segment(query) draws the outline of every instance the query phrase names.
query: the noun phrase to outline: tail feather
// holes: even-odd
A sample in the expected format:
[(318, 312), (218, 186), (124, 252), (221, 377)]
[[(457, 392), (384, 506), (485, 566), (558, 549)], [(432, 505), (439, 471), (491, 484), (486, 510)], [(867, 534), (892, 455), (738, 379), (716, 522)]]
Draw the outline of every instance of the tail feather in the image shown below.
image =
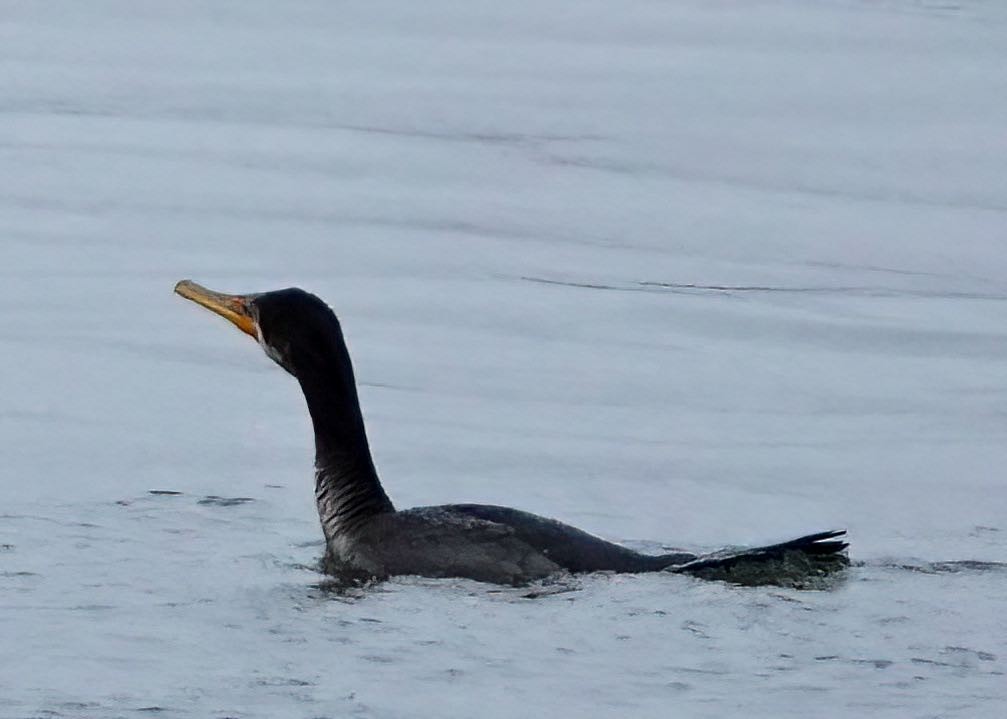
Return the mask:
[(703, 555), (684, 563), (667, 567), (667, 571), (688, 574), (706, 579), (713, 579), (746, 585), (775, 585), (808, 588), (822, 586), (822, 580), (849, 565), (849, 560), (843, 552), (849, 545), (844, 539), (846, 530), (834, 530), (807, 535), (782, 543), (746, 549), (729, 549)]
[(846, 530), (833, 530), (807, 535), (790, 541), (753, 550), (767, 552), (794, 550), (802, 551), (808, 554), (821, 555), (834, 554), (843, 550), (849, 546), (848, 542), (834, 539), (838, 537), (845, 537)]

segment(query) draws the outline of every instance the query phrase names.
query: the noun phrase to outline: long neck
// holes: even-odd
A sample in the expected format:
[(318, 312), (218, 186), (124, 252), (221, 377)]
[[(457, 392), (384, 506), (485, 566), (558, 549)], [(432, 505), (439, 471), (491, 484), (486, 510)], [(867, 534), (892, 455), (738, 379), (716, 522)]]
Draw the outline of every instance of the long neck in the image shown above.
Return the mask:
[(316, 357), (297, 373), (313, 422), (316, 451), (316, 502), (327, 541), (353, 532), (366, 520), (376, 514), (395, 511), (380, 483), (371, 456), (359, 403), (351, 362), (340, 332), (337, 340), (324, 354)]

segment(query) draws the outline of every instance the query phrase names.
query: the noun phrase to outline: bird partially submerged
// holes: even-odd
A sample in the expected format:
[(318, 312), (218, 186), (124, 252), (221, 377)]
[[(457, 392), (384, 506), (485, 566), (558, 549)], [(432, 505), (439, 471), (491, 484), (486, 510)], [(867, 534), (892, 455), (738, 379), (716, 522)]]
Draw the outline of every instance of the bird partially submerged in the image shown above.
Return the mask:
[(648, 556), (557, 521), (511, 508), (473, 503), (396, 510), (380, 483), (369, 448), (349, 354), (337, 316), (320, 298), (297, 288), (255, 294), (229, 295), (211, 291), (187, 279), (176, 284), (175, 292), (219, 314), (259, 342), (266, 354), (299, 381), (312, 419), (315, 441), (315, 498), (327, 547), (324, 568), (336, 576), (381, 579), (396, 575), (467, 578), (487, 582), (518, 585), (563, 572), (609, 571), (626, 573), (668, 571), (747, 584), (785, 584), (804, 587), (846, 565), (844, 531), (821, 532), (781, 544), (702, 555), (681, 552)]

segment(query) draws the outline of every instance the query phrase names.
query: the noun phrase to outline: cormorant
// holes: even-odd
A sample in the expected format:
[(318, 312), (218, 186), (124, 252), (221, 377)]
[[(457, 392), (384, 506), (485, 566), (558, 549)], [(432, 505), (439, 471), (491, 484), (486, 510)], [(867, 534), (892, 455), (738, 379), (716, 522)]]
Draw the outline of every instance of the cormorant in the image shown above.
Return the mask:
[(844, 531), (821, 532), (778, 545), (700, 555), (683, 552), (656, 556), (639, 553), (555, 520), (507, 507), (473, 504), (458, 504), (397, 510), (381, 486), (370, 452), (349, 354), (337, 316), (321, 299), (297, 287), (258, 294), (229, 295), (211, 291), (187, 279), (176, 284), (175, 292), (219, 314), (258, 341), (267, 355), (299, 381), (312, 419), (315, 442), (315, 498), (327, 547), (323, 567), (339, 577), (383, 579), (395, 575), (468, 578), (485, 582), (518, 585), (564, 572), (610, 571), (623, 573), (669, 571), (748, 584), (787, 584), (801, 586), (846, 565)]

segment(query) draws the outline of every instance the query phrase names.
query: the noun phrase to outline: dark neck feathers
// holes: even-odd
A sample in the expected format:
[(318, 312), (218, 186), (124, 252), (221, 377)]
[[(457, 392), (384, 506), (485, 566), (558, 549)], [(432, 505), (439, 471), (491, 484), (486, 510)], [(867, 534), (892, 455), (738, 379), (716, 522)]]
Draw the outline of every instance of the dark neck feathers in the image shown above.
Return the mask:
[(352, 365), (341, 331), (337, 323), (335, 335), (322, 346), (315, 346), (310, 353), (294, 361), (295, 374), (302, 388), (313, 423), (316, 449), (316, 502), (326, 538), (330, 540), (354, 531), (365, 521), (376, 514), (394, 511), (394, 507), (381, 486), (371, 455), (358, 398)]

